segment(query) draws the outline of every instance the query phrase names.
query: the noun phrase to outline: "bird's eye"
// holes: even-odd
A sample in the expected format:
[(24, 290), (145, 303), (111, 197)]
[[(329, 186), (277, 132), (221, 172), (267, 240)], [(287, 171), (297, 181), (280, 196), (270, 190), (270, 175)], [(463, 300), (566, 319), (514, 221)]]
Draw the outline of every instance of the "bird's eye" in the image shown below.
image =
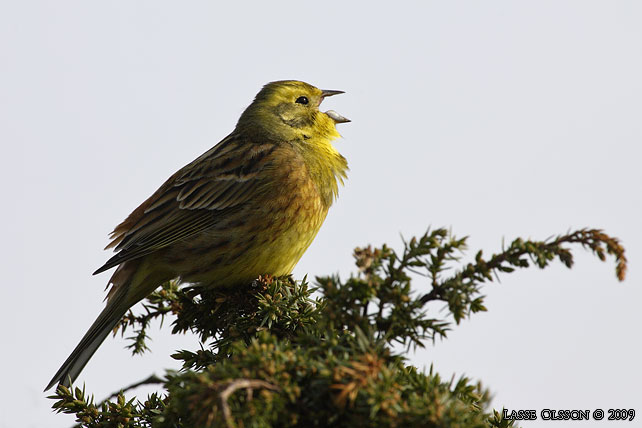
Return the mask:
[(309, 102), (308, 98), (304, 96), (299, 96), (301, 97), (297, 98), (295, 102), (298, 103), (305, 105), (307, 105)]

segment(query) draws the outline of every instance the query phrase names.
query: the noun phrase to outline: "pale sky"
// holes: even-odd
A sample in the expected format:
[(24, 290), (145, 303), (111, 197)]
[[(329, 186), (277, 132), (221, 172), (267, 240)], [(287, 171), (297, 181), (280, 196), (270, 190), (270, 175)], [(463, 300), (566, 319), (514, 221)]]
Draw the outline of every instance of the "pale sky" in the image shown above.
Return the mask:
[[(350, 163), (349, 177), (317, 238), (294, 271), (297, 278), (338, 272), (345, 277), (353, 270), (351, 249), (370, 243), (400, 247), (400, 235), (422, 234), (428, 227), (450, 227), (457, 236), (470, 235), (471, 255), (479, 249), (490, 253), (516, 237), (542, 239), (580, 227), (599, 227), (622, 240), (630, 262), (626, 282), (616, 282), (612, 260), (604, 263), (576, 247), (576, 266), (569, 271), (558, 263), (543, 271), (536, 268), (501, 276), (501, 282), (485, 286), (487, 313), (477, 314), (453, 329), (448, 338), (411, 356), (411, 363), (422, 368), (432, 365), (446, 378), (465, 374), (491, 388), (497, 409), (583, 409), (634, 408), (642, 420), (641, 266), (642, 260), (642, 168), (642, 3), (635, 1), (490, 1), (377, 3), (373, 2), (178, 2), (162, 0), (95, 2), (4, 1), (0, 6), (0, 136), (5, 197), (0, 215), (5, 236), (1, 249), (4, 278), (0, 331), (2, 378), (0, 393), (0, 427), (71, 427), (74, 417), (53, 414), (42, 390), (102, 308), (107, 274), (91, 275), (112, 254), (102, 250), (113, 227), (178, 169), (225, 137), (262, 85), (272, 80), (297, 79), (325, 88), (347, 91), (323, 103), (353, 121), (340, 127), (343, 138), (335, 143)], [(175, 349), (196, 348), (196, 338), (169, 335), (167, 328), (152, 327), (152, 353), (132, 358), (121, 339), (108, 338), (79, 378), (98, 399), (151, 373), (178, 366), (168, 355)], [(576, 427), (611, 426), (616, 423), (575, 422)], [(525, 426), (555, 427), (567, 424), (537, 421)]]

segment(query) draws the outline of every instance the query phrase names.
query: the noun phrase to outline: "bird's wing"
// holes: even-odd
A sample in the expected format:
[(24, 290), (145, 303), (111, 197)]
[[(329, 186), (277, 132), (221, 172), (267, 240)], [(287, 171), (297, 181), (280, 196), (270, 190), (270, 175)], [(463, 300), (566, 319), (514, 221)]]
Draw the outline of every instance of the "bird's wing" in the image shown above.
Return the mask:
[(241, 205), (250, 200), (260, 191), (263, 184), (261, 173), (270, 162), (271, 155), (277, 146), (273, 143), (267, 144), (248, 143), (231, 134), (214, 147), (168, 179), (154, 194), (130, 214), (128, 218), (114, 229), (111, 235), (112, 242), (105, 248), (114, 248), (118, 252), (93, 274), (100, 273), (125, 261), (141, 257), (206, 230), (220, 220), (220, 211)]

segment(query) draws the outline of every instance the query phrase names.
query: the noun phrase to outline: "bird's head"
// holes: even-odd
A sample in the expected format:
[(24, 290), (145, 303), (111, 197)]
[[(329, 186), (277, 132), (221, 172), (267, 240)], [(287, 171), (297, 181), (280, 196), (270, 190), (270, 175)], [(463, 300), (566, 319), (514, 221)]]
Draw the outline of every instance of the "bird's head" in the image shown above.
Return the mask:
[(242, 115), (237, 125), (237, 130), (242, 130), (258, 137), (265, 137), (283, 141), (303, 140), (316, 137), (333, 139), (339, 137), (335, 124), (349, 122), (350, 120), (331, 110), (322, 113), (318, 108), (325, 97), (343, 93), (343, 91), (331, 90), (322, 90), (304, 82), (292, 80), (267, 83), (256, 96), (253, 102)]

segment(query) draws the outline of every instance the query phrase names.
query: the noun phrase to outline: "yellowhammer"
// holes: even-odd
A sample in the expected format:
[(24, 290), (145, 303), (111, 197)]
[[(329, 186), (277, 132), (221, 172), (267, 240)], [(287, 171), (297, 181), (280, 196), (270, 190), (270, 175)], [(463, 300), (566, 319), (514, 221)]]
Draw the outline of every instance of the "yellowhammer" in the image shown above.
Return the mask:
[(112, 241), (107, 247), (119, 251), (94, 273), (117, 267), (111, 278), (106, 307), (50, 382), (46, 390), (58, 383), (68, 384), (76, 378), (108, 334), (129, 308), (149, 294), (164, 282), (175, 278), (204, 287), (232, 286), (250, 282), (261, 274), (284, 275), (290, 273), (317, 233), (338, 191), (338, 185), (346, 176), (347, 162), (330, 143), (339, 136), (334, 124), (350, 121), (333, 111), (319, 112), (319, 106), (324, 98), (343, 91), (322, 90), (301, 81), (277, 81), (265, 85), (241, 116), (233, 132), (208, 151), (170, 177), (157, 191), (130, 214), (111, 234)]

